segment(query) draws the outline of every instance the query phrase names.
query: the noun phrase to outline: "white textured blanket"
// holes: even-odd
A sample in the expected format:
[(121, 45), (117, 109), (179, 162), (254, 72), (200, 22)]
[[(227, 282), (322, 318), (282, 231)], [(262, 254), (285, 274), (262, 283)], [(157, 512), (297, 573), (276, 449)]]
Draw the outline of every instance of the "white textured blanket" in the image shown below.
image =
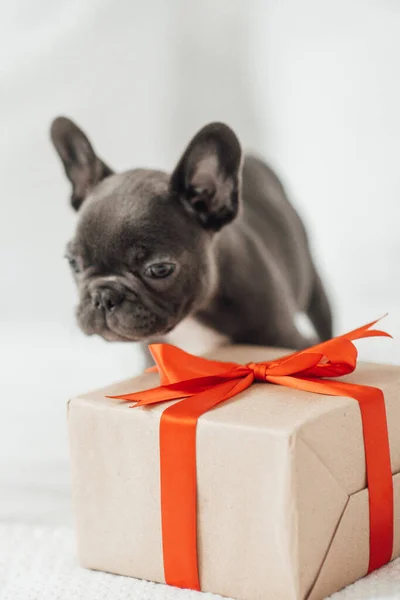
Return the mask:
[[(79, 568), (76, 563), (73, 531), (69, 528), (35, 526), (12, 524), (0, 526), (0, 600), (167, 600), (213, 600), (221, 597), (156, 584), (148, 582)], [(379, 571), (332, 596), (332, 600), (391, 600), (400, 598), (400, 560), (397, 560)]]

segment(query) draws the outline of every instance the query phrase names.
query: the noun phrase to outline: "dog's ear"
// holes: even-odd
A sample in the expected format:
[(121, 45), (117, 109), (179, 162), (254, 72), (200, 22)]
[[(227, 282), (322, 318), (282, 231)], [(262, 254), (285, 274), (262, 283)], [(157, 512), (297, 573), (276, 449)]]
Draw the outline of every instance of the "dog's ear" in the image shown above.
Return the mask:
[(172, 194), (179, 199), (204, 228), (216, 231), (236, 217), (238, 211), (239, 203), (241, 164), (242, 154), (240, 144), (234, 132), (226, 125), (222, 123), (211, 123), (200, 130), (190, 142), (171, 177), (170, 185)]
[(92, 146), (84, 133), (71, 120), (64, 117), (58, 117), (52, 122), (50, 133), (53, 144), (62, 161), (66, 174), (72, 185), (71, 205), (77, 211), (92, 188), (103, 179), (114, 173), (95, 153)]

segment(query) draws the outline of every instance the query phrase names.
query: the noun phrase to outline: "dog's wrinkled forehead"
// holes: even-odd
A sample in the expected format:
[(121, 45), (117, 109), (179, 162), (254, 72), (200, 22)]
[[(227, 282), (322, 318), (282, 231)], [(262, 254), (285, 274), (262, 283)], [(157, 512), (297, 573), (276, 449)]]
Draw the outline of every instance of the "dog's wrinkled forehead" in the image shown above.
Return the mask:
[(81, 208), (75, 238), (72, 245), (75, 252), (81, 254), (89, 262), (110, 266), (114, 259), (117, 264), (127, 252), (139, 254), (144, 258), (144, 254), (149, 253), (156, 255), (179, 253), (181, 249), (191, 244), (194, 227), (184, 211), (179, 209), (179, 205), (171, 199), (169, 191), (169, 177), (164, 172), (136, 169), (120, 174), (110, 176), (95, 187)]

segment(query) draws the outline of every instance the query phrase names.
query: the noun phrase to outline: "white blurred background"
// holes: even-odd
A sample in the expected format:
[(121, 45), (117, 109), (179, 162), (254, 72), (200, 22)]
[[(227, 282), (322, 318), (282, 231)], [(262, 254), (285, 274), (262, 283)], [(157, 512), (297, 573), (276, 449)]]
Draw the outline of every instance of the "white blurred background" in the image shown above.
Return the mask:
[(69, 396), (136, 373), (141, 366), (136, 348), (83, 337), (72, 319), (75, 291), (62, 251), (73, 231), (75, 216), (68, 205), (69, 186), (47, 136), (51, 120), (60, 113), (74, 118), (88, 134), (99, 154), (117, 171), (139, 165), (171, 169), (192, 134), (209, 120), (223, 120), (235, 128), (245, 146), (264, 155), (277, 169), (308, 226), (317, 261), (325, 277), (335, 308), (336, 334), (390, 312), (383, 325), (397, 337), (396, 341), (372, 340), (360, 344), (361, 356), (372, 360), (400, 363), (400, 3), (395, 0), (206, 0), (196, 3), (183, 0), (84, 0), (4, 0), (0, 5), (0, 243), (1, 247), (0, 342), (1, 373), (0, 468), (0, 519), (63, 522), (69, 519), (68, 470), (64, 404)]

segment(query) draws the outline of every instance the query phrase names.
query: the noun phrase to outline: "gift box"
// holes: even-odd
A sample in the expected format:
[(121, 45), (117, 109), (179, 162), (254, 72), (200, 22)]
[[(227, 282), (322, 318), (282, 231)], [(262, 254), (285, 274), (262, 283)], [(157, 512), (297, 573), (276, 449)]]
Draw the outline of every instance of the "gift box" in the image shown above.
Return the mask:
[[(132, 408), (133, 400), (147, 397), (144, 391), (160, 386), (159, 374), (149, 373), (76, 398), (69, 402), (68, 413), (72, 478), (78, 553), (82, 567), (187, 587), (198, 577), (198, 589), (242, 600), (319, 600), (338, 590), (400, 554), (400, 366), (359, 364), (354, 372), (341, 379), (344, 387), (316, 393), (311, 388), (319, 367), (330, 376), (340, 362), (356, 367), (354, 355), (345, 343), (339, 350), (346, 358), (321, 350), (316, 368), (301, 352), (296, 376), (290, 383), (290, 360), (285, 361), (280, 350), (257, 347), (225, 346), (212, 354), (211, 372), (203, 359), (194, 367), (185, 353), (171, 354), (173, 366), (188, 371), (189, 389), (173, 374), (161, 373), (163, 400), (193, 394), (208, 396), (225, 381), (215, 365), (228, 364), (221, 370), (230, 373), (235, 364), (237, 378), (229, 374), (228, 381), (247, 383), (194, 422), (195, 433), (189, 444), (173, 432), (161, 434), (161, 423), (167, 407), (179, 405), (179, 399), (162, 402), (149, 395), (151, 405)], [(349, 382), (366, 401), (365, 386), (382, 389), (383, 414), (371, 400), (364, 407), (346, 392)], [(193, 488), (186, 489), (181, 479), (189, 468)], [(167, 443), (175, 445), (168, 465), (163, 458)], [(195, 462), (188, 456), (194, 439)], [(160, 347), (157, 354), (169, 351), (173, 348)]]

